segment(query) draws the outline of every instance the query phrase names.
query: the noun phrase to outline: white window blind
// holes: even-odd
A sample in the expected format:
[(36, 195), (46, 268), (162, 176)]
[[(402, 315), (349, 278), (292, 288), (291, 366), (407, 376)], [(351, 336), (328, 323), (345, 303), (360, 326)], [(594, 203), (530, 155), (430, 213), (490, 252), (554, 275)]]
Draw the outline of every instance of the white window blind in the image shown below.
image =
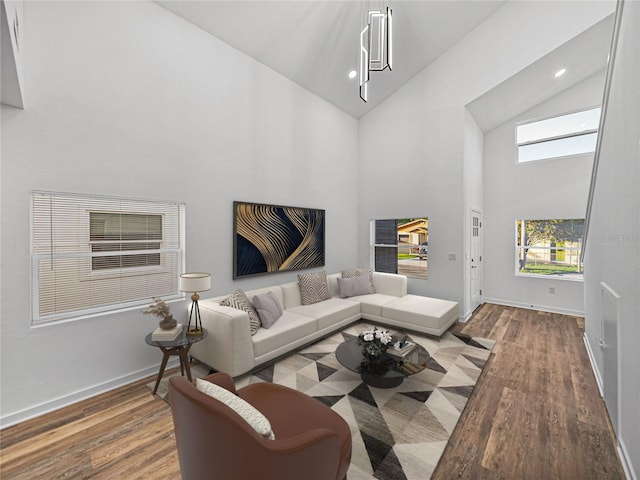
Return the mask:
[(179, 297), (178, 278), (184, 258), (183, 240), (184, 232), (184, 204), (173, 202), (163, 202), (49, 192), (32, 192), (32, 244), (33, 324), (39, 324), (147, 304), (152, 296)]

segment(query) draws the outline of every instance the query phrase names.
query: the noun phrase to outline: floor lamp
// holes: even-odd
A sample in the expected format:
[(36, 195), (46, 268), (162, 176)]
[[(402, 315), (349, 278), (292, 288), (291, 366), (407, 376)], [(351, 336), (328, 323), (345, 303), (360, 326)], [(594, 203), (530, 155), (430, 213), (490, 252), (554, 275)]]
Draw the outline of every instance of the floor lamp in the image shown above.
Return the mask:
[(211, 275), (208, 273), (199, 272), (195, 273), (185, 273), (180, 275), (179, 290), (188, 293), (192, 293), (191, 297), (192, 303), (190, 310), (189, 319), (186, 334), (193, 336), (203, 335), (203, 332), (198, 304), (199, 296), (198, 292), (202, 292), (210, 290), (211, 286)]

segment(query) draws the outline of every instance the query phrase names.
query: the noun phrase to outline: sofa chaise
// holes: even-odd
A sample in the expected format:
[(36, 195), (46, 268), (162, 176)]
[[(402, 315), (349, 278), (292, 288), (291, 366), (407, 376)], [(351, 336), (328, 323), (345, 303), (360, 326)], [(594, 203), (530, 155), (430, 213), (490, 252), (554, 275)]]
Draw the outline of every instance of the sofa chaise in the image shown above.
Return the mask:
[(270, 328), (258, 328), (252, 336), (249, 314), (243, 310), (222, 304), (225, 297), (202, 300), (199, 305), (203, 327), (208, 331), (207, 337), (193, 346), (190, 353), (194, 358), (215, 369), (235, 377), (299, 347), (314, 341), (361, 319), (368, 320), (388, 326), (440, 336), (458, 319), (459, 311), (457, 302), (407, 294), (407, 276), (377, 272), (368, 272), (374, 292), (341, 298), (339, 286), (341, 274), (326, 275), (327, 299), (310, 304), (304, 304), (299, 281), (244, 292), (249, 300), (264, 294), (273, 295), (281, 306), (282, 314)]

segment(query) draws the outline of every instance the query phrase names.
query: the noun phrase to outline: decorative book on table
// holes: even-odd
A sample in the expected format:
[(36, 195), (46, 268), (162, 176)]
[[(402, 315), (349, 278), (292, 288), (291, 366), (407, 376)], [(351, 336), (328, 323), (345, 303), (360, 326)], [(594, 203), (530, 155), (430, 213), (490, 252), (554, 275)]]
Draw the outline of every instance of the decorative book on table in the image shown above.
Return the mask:
[(183, 324), (177, 324), (174, 328), (170, 329), (166, 329), (158, 328), (152, 333), (152, 340), (157, 341), (170, 341), (176, 339), (180, 334), (182, 330)]
[(395, 349), (395, 345), (388, 349), (387, 352), (390, 355), (397, 358), (404, 358), (409, 353), (416, 347), (416, 343), (405, 341), (400, 349), (396, 348)]

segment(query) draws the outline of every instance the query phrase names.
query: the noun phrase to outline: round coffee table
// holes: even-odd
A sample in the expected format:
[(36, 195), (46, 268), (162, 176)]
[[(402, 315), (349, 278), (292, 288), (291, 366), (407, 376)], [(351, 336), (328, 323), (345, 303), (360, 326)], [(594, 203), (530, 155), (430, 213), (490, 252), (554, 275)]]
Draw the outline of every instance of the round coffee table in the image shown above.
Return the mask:
[[(383, 354), (379, 359), (371, 362), (366, 360), (362, 354), (362, 348), (358, 343), (358, 338), (354, 337), (346, 340), (336, 348), (336, 359), (347, 369), (360, 374), (363, 381), (368, 385), (379, 388), (392, 388), (401, 384), (405, 377), (415, 374), (427, 368), (430, 356), (427, 350), (418, 344), (407, 354), (403, 357), (397, 357), (388, 353)], [(399, 338), (406, 338), (406, 335), (396, 334), (394, 338), (394, 342)]]

